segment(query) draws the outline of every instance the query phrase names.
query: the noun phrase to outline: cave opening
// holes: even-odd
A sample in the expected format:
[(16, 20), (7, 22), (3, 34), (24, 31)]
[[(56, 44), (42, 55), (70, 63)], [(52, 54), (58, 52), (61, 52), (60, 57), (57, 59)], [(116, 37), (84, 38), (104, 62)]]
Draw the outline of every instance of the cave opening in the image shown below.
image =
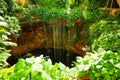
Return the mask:
[(29, 54), (30, 52), (30, 55), (37, 57), (41, 55), (42, 55), (46, 58), (50, 58), (53, 64), (58, 63), (60, 62), (69, 67), (73, 67), (75, 65), (72, 65), (75, 60), (76, 62), (76, 58), (77, 56), (81, 56), (82, 55), (73, 52), (62, 49), (58, 49), (50, 48), (49, 49), (43, 48), (39, 48), (41, 49), (36, 49), (32, 51), (28, 52), (24, 55), (23, 55), (20, 57), (13, 56), (13, 55), (8, 58), (7, 61), (10, 65), (15, 65), (13, 64), (17, 63), (18, 59), (21, 58), (25, 58), (23, 59), (28, 58), (30, 57), (26, 54)]

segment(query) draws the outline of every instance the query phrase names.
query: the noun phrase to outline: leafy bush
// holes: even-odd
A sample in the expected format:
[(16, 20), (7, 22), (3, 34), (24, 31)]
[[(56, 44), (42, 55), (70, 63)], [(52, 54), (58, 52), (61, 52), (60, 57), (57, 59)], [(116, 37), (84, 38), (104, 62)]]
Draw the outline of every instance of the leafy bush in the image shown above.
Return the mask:
[(4, 67), (2, 66), (6, 63), (6, 59), (10, 56), (9, 52), (11, 51), (9, 50), (7, 50), (6, 47), (9, 46), (16, 46), (16, 44), (10, 41), (10, 36), (13, 36), (14, 34), (14, 37), (17, 37), (20, 30), (21, 30), (20, 28), (18, 19), (15, 17), (14, 17), (16, 12), (19, 12), (20, 9), (18, 9), (19, 5), (17, 5), (17, 3), (13, 0), (8, 1), (10, 0), (0, 0), (0, 67)]
[(17, 1), (14, 0), (0, 0), (0, 15), (5, 16), (7, 15), (14, 16), (17, 14), (15, 13), (22, 12), (24, 8), (22, 7), (24, 6), (22, 6), (15, 2)]
[(118, 21), (108, 21), (102, 20), (96, 23), (91, 26), (90, 27), (89, 32), (90, 30), (90, 43), (92, 44), (92, 48), (93, 52), (95, 50), (97, 50), (97, 48), (101, 47), (105, 49), (105, 50), (120, 51), (119, 49), (120, 43), (119, 44), (120, 39), (119, 41), (120, 34), (119, 36), (120, 33), (119, 28), (120, 30), (120, 26)]
[(24, 21), (32, 18), (33, 16), (35, 20), (36, 19), (40, 19), (40, 21), (45, 22), (53, 22), (55, 18), (56, 19), (65, 20), (67, 21), (67, 25), (68, 23), (70, 27), (71, 25), (69, 24), (74, 23), (75, 20), (81, 20), (83, 15), (82, 16), (82, 12), (80, 8), (67, 9), (61, 8), (51, 8), (51, 9), (43, 7), (39, 7), (37, 8), (32, 8), (28, 13), (23, 19)]
[(105, 33), (101, 34), (101, 35), (98, 39), (98, 46), (104, 48), (106, 50), (111, 50), (115, 52), (118, 51), (116, 52), (120, 52), (120, 42), (119, 44), (120, 40), (120, 30), (115, 30), (117, 31), (112, 31), (109, 33)]
[(103, 51), (105, 50), (93, 53), (88, 53), (83, 57), (85, 58), (79, 57), (77, 57), (76, 68), (78, 71), (77, 73), (78, 77), (82, 77), (87, 74), (89, 76), (90, 80), (119, 80), (120, 78), (120, 74), (119, 76), (120, 70), (120, 55), (119, 53), (115, 53), (111, 51)]
[[(74, 70), (71, 70), (63, 64), (61, 63), (57, 63), (53, 65), (52, 64), (51, 60), (50, 59), (46, 59), (42, 57), (44, 56), (40, 56), (40, 57), (33, 58), (35, 57), (28, 58), (24, 60), (25, 59), (19, 59), (19, 61), (15, 65), (12, 72), (11, 71), (7, 73), (9, 73), (9, 75), (5, 74), (5, 75), (3, 74), (2, 76), (3, 80), (8, 80), (6, 79), (13, 80), (73, 80), (74, 76), (75, 76), (74, 74)], [(7, 77), (4, 76), (7, 75)]]
[(86, 76), (84, 75), (88, 75), (90, 79), (91, 80), (119, 80), (120, 78), (119, 71), (120, 73), (120, 53), (116, 52), (102, 50), (104, 49), (100, 48), (99, 48), (98, 52), (94, 52), (94, 53), (89, 52), (83, 57), (77, 57), (77, 59), (75, 63), (75, 67), (69, 68), (63, 64), (61, 63), (56, 63), (53, 65), (50, 59), (47, 59), (42, 56), (34, 58), (35, 57), (28, 58), (24, 60), (25, 59), (19, 59), (19, 60), (13, 67), (4, 69), (0, 71), (0, 79), (5, 80), (39, 80), (73, 80), (75, 78), (80, 78)]
[[(6, 19), (1, 16), (0, 17), (0, 66), (2, 66), (5, 62), (6, 64), (6, 59), (10, 56), (9, 52), (11, 51), (9, 50), (7, 50), (6, 47), (9, 46), (16, 46), (16, 44), (9, 41), (10, 40), (8, 36), (10, 36), (12, 32), (14, 35), (16, 32), (17, 34), (20, 29), (17, 23), (19, 22), (15, 20), (17, 20), (17, 19), (13, 17), (8, 17), (8, 19)], [(11, 19), (14, 18), (14, 20)], [(10, 19), (10, 21), (7, 20)]]

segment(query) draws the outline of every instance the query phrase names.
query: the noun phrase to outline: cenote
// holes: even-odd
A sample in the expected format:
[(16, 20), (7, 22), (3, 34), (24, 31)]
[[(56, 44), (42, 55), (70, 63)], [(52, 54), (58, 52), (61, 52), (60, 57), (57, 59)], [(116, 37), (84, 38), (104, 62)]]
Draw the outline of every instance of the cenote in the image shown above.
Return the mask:
[(27, 55), (22, 55), (21, 57), (11, 56), (7, 59), (7, 61), (10, 65), (14, 65), (18, 60), (20, 58), (25, 58), (23, 59), (28, 58), (32, 56), (39, 57), (37, 56), (43, 55), (46, 59), (50, 58), (51, 59), (53, 64), (58, 63), (60, 62), (69, 67), (73, 67), (75, 65), (72, 65), (75, 60), (76, 62), (76, 58), (77, 56), (81, 56), (82, 55), (73, 52), (62, 49), (58, 49), (50, 48), (49, 49), (43, 48), (38, 48), (40, 49), (36, 49), (32, 51), (25, 53)]

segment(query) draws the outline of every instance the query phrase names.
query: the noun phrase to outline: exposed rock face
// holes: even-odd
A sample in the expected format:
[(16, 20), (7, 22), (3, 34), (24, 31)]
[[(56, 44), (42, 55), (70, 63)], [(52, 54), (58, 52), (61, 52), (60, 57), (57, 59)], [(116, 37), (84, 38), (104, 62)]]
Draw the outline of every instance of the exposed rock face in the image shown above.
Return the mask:
[(28, 52), (29, 52), (38, 48), (59, 48), (74, 52), (75, 53), (82, 55), (85, 55), (85, 52), (81, 49), (85, 46), (83, 44), (79, 43), (79, 40), (78, 39), (76, 40), (73, 38), (77, 35), (75, 34), (78, 27), (80, 30), (78, 34), (82, 35), (80, 38), (82, 41), (83, 33), (83, 29), (81, 28), (81, 24), (79, 23), (78, 25), (78, 22), (75, 29), (75, 27), (71, 28), (66, 27), (64, 23), (62, 26), (62, 20), (61, 23), (57, 24), (56, 23), (60, 22), (58, 21), (54, 23), (49, 24), (40, 22), (38, 21), (37, 21), (35, 22), (31, 25), (27, 23), (22, 23), (20, 24), (22, 29), (22, 31), (20, 35), (17, 39), (16, 42), (14, 39), (13, 41), (17, 43), (19, 45), (16, 47), (11, 47), (11, 53), (14, 55), (23, 55)]

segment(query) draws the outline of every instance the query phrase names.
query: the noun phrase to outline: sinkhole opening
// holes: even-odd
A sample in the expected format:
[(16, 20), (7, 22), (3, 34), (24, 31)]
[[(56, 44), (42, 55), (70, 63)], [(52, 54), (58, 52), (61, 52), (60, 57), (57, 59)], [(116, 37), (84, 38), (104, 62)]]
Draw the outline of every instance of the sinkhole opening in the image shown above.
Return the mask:
[[(58, 49), (50, 48), (49, 49), (43, 48), (39, 48), (41, 49), (36, 49), (32, 51), (26, 53), (26, 55), (23, 55), (22, 56), (21, 58), (29, 58), (29, 56), (27, 56), (27, 54), (31, 53), (29, 54), (36, 57), (37, 57), (41, 55), (42, 55), (46, 58), (50, 58), (53, 64), (58, 63), (60, 62), (69, 67), (73, 67), (75, 65), (72, 65), (75, 60), (76, 62), (76, 58), (77, 56), (81, 56), (82, 55), (73, 52), (62, 49)], [(10, 56), (7, 60), (7, 61), (10, 65), (14, 65), (16, 62), (17, 64), (17, 62), (20, 57), (19, 58), (15, 56), (11, 55), (13, 56)]]

